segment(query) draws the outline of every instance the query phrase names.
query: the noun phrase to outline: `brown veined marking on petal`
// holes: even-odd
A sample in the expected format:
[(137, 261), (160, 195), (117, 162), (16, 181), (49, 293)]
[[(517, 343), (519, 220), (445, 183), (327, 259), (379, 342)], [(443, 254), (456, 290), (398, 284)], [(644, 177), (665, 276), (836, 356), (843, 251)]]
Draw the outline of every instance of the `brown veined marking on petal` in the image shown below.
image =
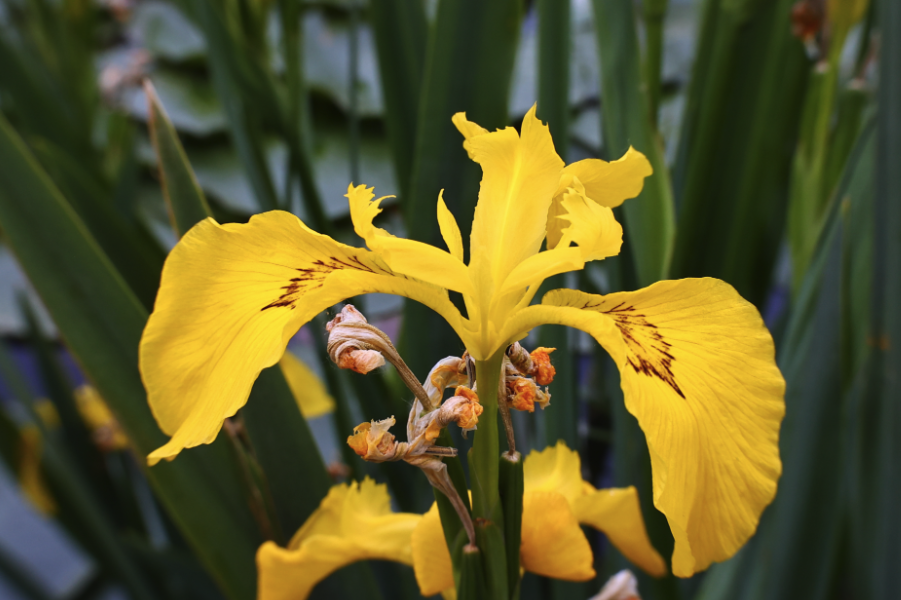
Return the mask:
[(293, 310), (295, 307), (294, 303), (301, 292), (321, 288), (326, 277), (336, 270), (351, 269), (376, 274), (380, 273), (396, 276), (393, 272), (376, 264), (372, 266), (366, 264), (356, 256), (344, 257), (351, 262), (346, 262), (340, 258), (331, 256), (328, 262), (318, 259), (312, 262), (313, 267), (294, 268), (302, 275), (290, 279), (289, 284), (280, 288), (283, 292), (277, 299), (260, 309), (261, 311), (277, 307), (286, 307)]
[[(671, 344), (667, 342), (654, 324), (647, 320), (646, 315), (635, 313), (634, 306), (626, 306), (624, 302), (601, 312), (611, 316), (624, 338), (632, 356), (627, 356), (627, 360), (636, 373), (641, 373), (650, 377), (656, 377), (670, 386), (681, 398), (686, 398), (672, 373), (672, 364), (676, 359), (670, 352)], [(597, 308), (600, 304), (591, 305), (587, 303), (583, 308)]]

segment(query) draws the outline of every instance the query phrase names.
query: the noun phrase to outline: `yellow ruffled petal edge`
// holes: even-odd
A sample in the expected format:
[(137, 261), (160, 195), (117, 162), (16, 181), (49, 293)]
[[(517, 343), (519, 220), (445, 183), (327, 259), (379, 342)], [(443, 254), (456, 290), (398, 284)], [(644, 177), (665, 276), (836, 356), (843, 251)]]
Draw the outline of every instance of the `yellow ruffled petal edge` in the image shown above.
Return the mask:
[(412, 565), (411, 535), (422, 517), (414, 514), (390, 512), (390, 500), (386, 486), (378, 484), (367, 478), (363, 482), (334, 486), (318, 508), (293, 538), (287, 548), (281, 548), (272, 542), (265, 542), (257, 552), (258, 582), (258, 600), (305, 600), (316, 585), (334, 571), (360, 560), (389, 560)]
[(598, 296), (570, 290), (556, 290), (546, 295), (542, 305), (523, 309), (507, 325), (505, 336), (512, 340), (540, 323), (558, 323), (583, 329), (595, 337), (619, 365), (627, 410), (637, 418), (647, 438), (652, 464), (655, 506), (666, 515), (676, 542), (673, 558), (673, 573), (684, 578), (732, 556), (754, 532), (763, 509), (773, 500), (781, 470), (778, 446), (779, 427), (784, 414), (784, 381), (775, 363), (773, 342), (756, 309), (727, 284), (712, 278), (661, 282), (638, 291)]
[(185, 448), (213, 441), (225, 418), (232, 416), (247, 400), (252, 385), (261, 370), (280, 361), (290, 337), (316, 314), (340, 301), (359, 294), (382, 292), (404, 296), (428, 305), (444, 317), (465, 341), (469, 338), (463, 320), (444, 289), (394, 273), (375, 253), (343, 244), (311, 230), (291, 213), (276, 211), (253, 216), (249, 223), (220, 225), (210, 218), (193, 227), (177, 244), (166, 260), (156, 304), (140, 342), (140, 369), (152, 411), (162, 430), (173, 438), (147, 458), (151, 465), (163, 458), (171, 459)]
[(284, 375), (302, 415), (308, 419), (314, 418), (334, 412), (335, 402), (326, 389), (323, 383), (308, 366), (290, 351), (286, 351), (279, 363)]

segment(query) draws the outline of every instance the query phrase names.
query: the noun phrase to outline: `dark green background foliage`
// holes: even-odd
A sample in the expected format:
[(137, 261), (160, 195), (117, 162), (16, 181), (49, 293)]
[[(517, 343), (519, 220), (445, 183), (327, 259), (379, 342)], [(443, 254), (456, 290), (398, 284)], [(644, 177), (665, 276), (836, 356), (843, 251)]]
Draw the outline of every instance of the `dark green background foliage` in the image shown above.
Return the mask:
[[(639, 578), (641, 596), (650, 600), (895, 599), (901, 597), (901, 312), (901, 3), (873, 0), (848, 37), (815, 0), (491, 0), (154, 0), (101, 3), (84, 0), (1, 0), (0, 5), (0, 322), (0, 453), (14, 474), (20, 433), (28, 423), (42, 427), (42, 473), (59, 507), (54, 518), (95, 564), (93, 576), (69, 597), (94, 598), (111, 584), (131, 598), (254, 598), (256, 587), (254, 553), (265, 538), (284, 544), (324, 497), (342, 461), (355, 480), (368, 475), (388, 484), (398, 510), (423, 512), (433, 497), (423, 477), (401, 464), (365, 465), (339, 441), (362, 419), (407, 414), (407, 394), (390, 371), (363, 377), (336, 370), (325, 358), (321, 319), (310, 325), (301, 353), (322, 375), (338, 405), (333, 417), (309, 423), (301, 416), (279, 369), (263, 372), (247, 405), (213, 444), (184, 452), (176, 461), (147, 469), (142, 457), (165, 441), (150, 413), (137, 365), (138, 341), (153, 304), (166, 252), (181, 234), (209, 214), (221, 222), (241, 222), (266, 209), (292, 210), (314, 229), (356, 245), (343, 194), (350, 180), (397, 197), (387, 203), (382, 225), (397, 234), (440, 245), (434, 206), (440, 189), (467, 238), (478, 192), (479, 168), (467, 158), (450, 117), (459, 110), (488, 129), (517, 125), (534, 101), (568, 163), (588, 156), (614, 160), (634, 145), (655, 167), (640, 196), (616, 211), (626, 230), (623, 254), (552, 282), (598, 293), (637, 288), (665, 278), (712, 276), (728, 281), (761, 310), (776, 339), (778, 361), (787, 381), (786, 414), (780, 441), (784, 470), (775, 502), (764, 513), (757, 534), (734, 558), (688, 580)], [(624, 410), (616, 369), (599, 348), (560, 328), (546, 327), (530, 341), (557, 348), (553, 407), (515, 422), (526, 451), (564, 440), (582, 453), (585, 477), (597, 485), (637, 485), (652, 541), (665, 557), (674, 545), (665, 518), (653, 508), (647, 447), (636, 421)], [(354, 300), (379, 321), (400, 321), (398, 347), (420, 379), (438, 358), (464, 350), (445, 323), (422, 306), (375, 297)], [(419, 594), (409, 567), (360, 563), (341, 571), (317, 588), (314, 597), (416, 598)], [(101, 453), (78, 417), (68, 356), (105, 398), (138, 452)], [(526, 575), (521, 598), (587, 598), (627, 562), (592, 532), (598, 579), (574, 585)], [(25, 598), (50, 598), (51, 592), (0, 549), (0, 575)], [(48, 396), (62, 418), (59, 429), (44, 429), (34, 410), (38, 396)], [(21, 369), (21, 355), (33, 357), (33, 369)]]

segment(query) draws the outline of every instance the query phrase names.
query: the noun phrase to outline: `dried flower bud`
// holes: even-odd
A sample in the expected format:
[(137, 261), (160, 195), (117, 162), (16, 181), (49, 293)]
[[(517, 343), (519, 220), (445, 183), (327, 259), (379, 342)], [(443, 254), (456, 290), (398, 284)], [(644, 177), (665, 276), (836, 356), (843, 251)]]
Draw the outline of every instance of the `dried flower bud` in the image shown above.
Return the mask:
[(425, 383), (424, 388), (434, 406), (440, 405), (444, 390), (449, 387), (453, 387), (461, 385), (468, 382), (468, 377), (465, 371), (466, 364), (463, 358), (450, 356), (440, 360), (431, 370)]
[(549, 385), (553, 381), (556, 371), (551, 363), (549, 355), (557, 349), (553, 348), (538, 347), (530, 355), (533, 363), (533, 367), (528, 373), (534, 376), (537, 383), (544, 386)]
[(337, 365), (343, 369), (348, 369), (361, 374), (366, 374), (371, 371), (384, 365), (386, 361), (383, 355), (378, 350), (352, 350), (344, 352), (338, 356)]
[(483, 413), (483, 408), (476, 393), (465, 386), (458, 386), (455, 391), (455, 395), (444, 402), (439, 409), (424, 416), (431, 419), (424, 433), (425, 441), (431, 443), (440, 435), (441, 430), (448, 426), (451, 422), (455, 422), (465, 432), (477, 429), (478, 417)]
[(637, 590), (637, 581), (633, 573), (628, 570), (622, 570), (609, 579), (598, 595), (594, 596), (588, 600), (641, 600)]
[(378, 330), (369, 326), (366, 317), (351, 305), (346, 305), (338, 315), (326, 324), (326, 329), (329, 333), (328, 350), (331, 360), (342, 369), (349, 369), (361, 374), (365, 374), (385, 364), (385, 358), (378, 349), (384, 346), (385, 341)]
[(515, 342), (509, 346), (506, 352), (508, 358), (517, 371), (522, 374), (529, 374), (533, 369), (532, 357), (529, 354), (518, 342)]
[(358, 425), (354, 430), (354, 434), (347, 438), (348, 445), (360, 456), (365, 460), (378, 462), (398, 460), (398, 444), (395, 440), (395, 436), (388, 431), (395, 423), (395, 419), (392, 417), (381, 421), (373, 421)]
[(534, 412), (534, 405), (537, 399), (538, 393), (538, 388), (531, 379), (519, 377), (507, 382), (508, 396), (507, 402), (513, 409), (525, 412)]

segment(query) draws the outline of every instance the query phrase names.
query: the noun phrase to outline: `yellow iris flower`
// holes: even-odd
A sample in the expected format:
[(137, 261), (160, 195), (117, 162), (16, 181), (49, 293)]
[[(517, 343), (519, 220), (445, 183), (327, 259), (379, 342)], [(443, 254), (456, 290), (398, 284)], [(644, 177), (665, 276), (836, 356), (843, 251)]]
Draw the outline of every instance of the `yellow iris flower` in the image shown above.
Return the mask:
[[(591, 549), (580, 525), (588, 525), (603, 532), (611, 543), (629, 560), (650, 574), (659, 577), (666, 573), (666, 563), (649, 542), (641, 512), (635, 487), (596, 490), (590, 483), (582, 481), (579, 455), (561, 442), (555, 446), (527, 455), (524, 464), (524, 487), (520, 559), (523, 570), (553, 578), (574, 581), (586, 581), (596, 577)], [(450, 554), (447, 549), (437, 507), (435, 503), (412, 532), (414, 569), (422, 594), (428, 596), (451, 590), (454, 585)]]
[[(334, 571), (360, 560), (390, 560), (413, 566), (422, 595), (427, 597), (440, 593), (453, 598), (454, 582), (451, 564), (436, 504), (424, 515), (391, 512), (387, 488), (368, 479), (362, 482), (334, 486), (326, 498), (284, 549), (268, 541), (258, 550), (259, 600), (304, 600), (316, 584)], [(555, 447), (529, 454), (524, 463), (524, 500), (521, 559), (523, 569), (553, 578), (582, 581), (594, 578), (592, 551), (579, 524), (589, 525), (604, 532), (612, 544), (634, 563), (652, 575), (661, 576), (667, 571), (664, 561), (650, 544), (641, 515), (635, 488), (597, 490), (581, 478), (579, 456), (561, 442)]]
[[(674, 536), (673, 573), (684, 577), (731, 556), (755, 530), (761, 511), (774, 497), (779, 474), (778, 431), (784, 412), (784, 381), (774, 362), (774, 344), (756, 309), (724, 282), (712, 279), (665, 281), (637, 291), (598, 296), (572, 290), (554, 290), (533, 306), (532, 298), (545, 278), (618, 253), (623, 234), (610, 209), (637, 195), (652, 169), (643, 155), (631, 149), (618, 161), (584, 160), (566, 167), (555, 151), (548, 128), (536, 118), (534, 107), (525, 117), (520, 134), (512, 128), (489, 132), (458, 114), (452, 119), (465, 138), (464, 147), (484, 173), (473, 221), (469, 263), (465, 264), (462, 237), (457, 223), (439, 195), (437, 217), (447, 250), (396, 237), (372, 225), (381, 209), (370, 188), (350, 185), (347, 196), (355, 230), (369, 250), (345, 245), (311, 230), (291, 213), (275, 211), (255, 216), (246, 224), (219, 224), (208, 218), (182, 237), (167, 259), (155, 307), (141, 340), (140, 365), (152, 412), (171, 441), (148, 456), (150, 464), (175, 457), (182, 449), (213, 441), (225, 420), (245, 404), (259, 371), (280, 361), (290, 337), (319, 312), (349, 297), (374, 292), (398, 294), (430, 306), (449, 322), (475, 360), (488, 360), (540, 324), (561, 324), (588, 331), (611, 355), (621, 371), (626, 406), (644, 429), (651, 455), (655, 506), (667, 516)], [(462, 293), (468, 315), (464, 318), (449, 298), (448, 290)]]

